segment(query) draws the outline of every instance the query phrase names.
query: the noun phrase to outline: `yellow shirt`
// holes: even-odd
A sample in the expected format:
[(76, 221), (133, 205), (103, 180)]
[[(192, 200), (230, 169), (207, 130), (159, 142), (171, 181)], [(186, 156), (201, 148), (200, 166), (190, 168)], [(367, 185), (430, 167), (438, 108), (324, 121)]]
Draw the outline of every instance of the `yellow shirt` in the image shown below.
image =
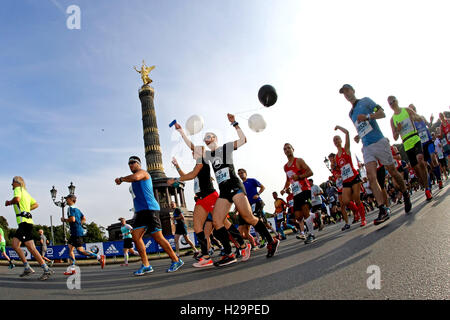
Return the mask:
[(19, 216), (16, 215), (21, 213), (22, 212), (26, 212), (30, 213), (31, 211), (31, 206), (35, 204), (36, 202), (34, 198), (32, 198), (25, 188), (21, 187), (16, 187), (14, 190), (14, 198), (19, 197), (20, 199), (19, 204), (14, 204), (14, 210), (15, 210), (17, 222), (19, 224), (23, 222), (29, 223), (30, 224), (34, 224), (32, 219)]

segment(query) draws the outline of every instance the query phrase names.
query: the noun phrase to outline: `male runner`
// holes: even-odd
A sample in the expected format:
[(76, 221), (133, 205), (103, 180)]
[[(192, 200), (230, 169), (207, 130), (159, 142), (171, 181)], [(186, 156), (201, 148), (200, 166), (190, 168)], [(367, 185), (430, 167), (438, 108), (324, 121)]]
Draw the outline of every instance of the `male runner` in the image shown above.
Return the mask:
[(24, 270), (20, 277), (31, 275), (35, 272), (30, 266), (22, 249), (20, 248), (22, 243), (24, 243), (28, 250), (35, 258), (44, 271), (39, 280), (47, 280), (53, 272), (47, 265), (40, 254), (37, 250), (34, 243), (32, 234), (33, 224), (32, 216), (30, 212), (39, 206), (35, 199), (29, 194), (26, 188), (25, 182), (23, 178), (19, 176), (14, 176), (11, 184), (13, 189), (14, 195), (12, 199), (5, 201), (5, 206), (13, 205), (18, 225), (18, 228), (12, 240), (12, 246), (18, 255), (24, 266)]
[(314, 230), (313, 225), (314, 215), (310, 214), (311, 204), (311, 188), (307, 178), (313, 175), (313, 172), (303, 159), (294, 157), (294, 149), (290, 143), (285, 143), (283, 150), (288, 160), (288, 161), (284, 166), (284, 170), (286, 173), (286, 181), (284, 187), (281, 191), (281, 196), (285, 193), (287, 188), (290, 186), (294, 196), (294, 213), (297, 220), (304, 220), (307, 226), (309, 233), (304, 243), (309, 244), (315, 241)]
[(432, 135), (432, 139), (435, 145), (435, 147), (438, 159), (440, 164), (441, 170), (443, 173), (446, 179), (446, 182), (448, 179), (448, 174), (447, 172), (448, 168), (447, 161), (444, 154), (442, 145), (440, 139), (436, 137), (436, 135), (433, 131)]
[(319, 229), (319, 231), (323, 230), (322, 213), (322, 200), (323, 190), (318, 185), (314, 185), (313, 180), (314, 179), (309, 179), (309, 182), (311, 186), (311, 203), (312, 207), (311, 212), (315, 214), (316, 215), (316, 219)]
[(428, 183), (429, 177), (422, 147), (422, 143), (414, 122), (418, 122), (422, 120), (412, 109), (399, 107), (397, 98), (394, 96), (389, 96), (387, 100), (394, 113), (391, 119), (391, 124), (394, 140), (396, 140), (401, 137), (405, 151), (412, 166), (418, 177), (420, 183), (425, 190), (426, 200), (428, 201), (432, 200), (431, 189)]
[(199, 253), (199, 252), (192, 241), (190, 239), (187, 233), (187, 229), (186, 225), (184, 221), (184, 217), (182, 211), (178, 208), (176, 207), (176, 203), (172, 201), (171, 204), (171, 208), (173, 211), (173, 218), (175, 225), (175, 235), (174, 239), (176, 248), (176, 252), (177, 256), (180, 256), (179, 247), (179, 240), (182, 235), (185, 240), (187, 244), (189, 244), (194, 251), (194, 257), (196, 257)]
[(70, 231), (70, 237), (68, 242), (69, 252), (69, 257), (72, 261), (72, 263), (63, 275), (72, 275), (76, 273), (75, 265), (76, 265), (74, 250), (76, 248), (79, 253), (85, 256), (90, 256), (96, 258), (100, 264), (101, 268), (103, 269), (105, 265), (105, 256), (96, 254), (90, 251), (85, 251), (83, 244), (84, 228), (83, 230), (82, 224), (85, 223), (86, 219), (82, 213), (75, 205), (77, 197), (71, 194), (65, 197), (68, 206), (67, 211), (67, 218), (61, 218), (61, 222), (65, 222), (69, 223)]
[(433, 173), (436, 177), (440, 188), (442, 190), (443, 186), (441, 175), (441, 171), (440, 166), (435, 147), (430, 130), (432, 125), (433, 117), (432, 115), (430, 119), (431, 123), (427, 122), (423, 116), (417, 114), (416, 107), (412, 104), (410, 104), (409, 109), (413, 110), (418, 116), (422, 121), (414, 121), (414, 124), (418, 132), (422, 145), (423, 152), (424, 156), (424, 160), (429, 164)]
[(285, 213), (287, 208), (287, 204), (283, 199), (279, 198), (277, 192), (273, 192), (274, 206), (275, 210), (274, 217), (276, 230), (278, 234), (277, 236), (279, 240), (285, 240), (286, 236), (283, 229), (285, 220)]
[(389, 173), (397, 182), (403, 194), (405, 209), (407, 213), (411, 210), (412, 205), (406, 187), (405, 183), (401, 176), (395, 169), (395, 163), (390, 150), (390, 145), (388, 139), (384, 137), (380, 129), (376, 120), (384, 118), (385, 114), (382, 108), (369, 98), (357, 99), (355, 96), (355, 91), (351, 85), (345, 84), (339, 91), (352, 105), (349, 115), (357, 130), (358, 134), (355, 138), (355, 142), (362, 140), (363, 146), (362, 150), (368, 178), (373, 192), (379, 206), (379, 215), (374, 221), (375, 225), (382, 223), (389, 219), (389, 215), (383, 202), (383, 195), (380, 187), (377, 181), (376, 170), (378, 160), (385, 166)]
[(170, 244), (165, 238), (162, 233), (161, 222), (159, 216), (160, 207), (154, 196), (152, 180), (148, 172), (142, 169), (140, 158), (136, 156), (131, 156), (128, 161), (129, 168), (132, 174), (125, 177), (116, 178), (115, 182), (118, 186), (123, 182), (131, 183), (130, 193), (132, 192), (135, 211), (135, 219), (133, 225), (132, 236), (133, 240), (142, 260), (142, 266), (133, 275), (140, 276), (153, 272), (153, 268), (149, 263), (143, 238), (144, 234), (149, 230), (154, 240), (159, 244), (172, 260), (172, 264), (167, 270), (167, 272), (175, 272), (185, 263), (177, 257)]
[(125, 218), (122, 217), (118, 219), (120, 221), (121, 225), (121, 233), (123, 241), (123, 247), (124, 263), (120, 265), (123, 266), (128, 266), (128, 259), (129, 257), (128, 252), (129, 252), (133, 255), (139, 255), (138, 253), (134, 251), (133, 246), (132, 240), (132, 236), (131, 234), (133, 229), (131, 225), (127, 224)]
[(45, 235), (44, 236), (44, 232), (41, 228), (38, 232), (39, 232), (40, 237), (41, 253), (42, 258), (46, 261), (50, 263), (50, 267), (52, 267), (54, 262), (54, 261), (51, 260), (45, 257), (47, 251), (47, 247), (48, 241)]

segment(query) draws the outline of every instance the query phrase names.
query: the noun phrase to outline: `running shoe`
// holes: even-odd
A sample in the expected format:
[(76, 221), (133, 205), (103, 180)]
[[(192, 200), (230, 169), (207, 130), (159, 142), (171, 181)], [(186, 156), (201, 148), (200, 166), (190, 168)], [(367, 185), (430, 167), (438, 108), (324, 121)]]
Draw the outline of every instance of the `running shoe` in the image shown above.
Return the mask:
[(10, 269), (12, 269), (16, 266), (11, 262), (10, 262), (8, 268)]
[(202, 254), (200, 253), (202, 252), (198, 251), (194, 253), (193, 256), (194, 259), (198, 260), (197, 257), (198, 257)]
[(134, 272), (134, 275), (137, 276), (142, 276), (148, 273), (150, 273), (154, 271), (151, 265), (147, 266), (147, 267), (143, 265), (142, 264), (141, 268)]
[(241, 260), (245, 262), (246, 261), (250, 258), (251, 253), (252, 249), (250, 244), (248, 244), (247, 243), (246, 248), (240, 250), (240, 253), (242, 258)]
[(68, 268), (64, 273), (64, 275), (69, 276), (75, 274), (76, 272), (75, 268), (70, 268), (70, 269)]
[(260, 245), (259, 246), (260, 249), (262, 249), (266, 247), (266, 241), (264, 240), (262, 240)]
[(411, 211), (412, 205), (409, 194), (406, 191), (403, 195), (404, 199), (404, 204), (405, 212), (408, 213)]
[(306, 237), (304, 233), (302, 234), (298, 235), (297, 234), (296, 239), (302, 240), (306, 240)]
[(53, 267), (54, 263), (54, 260), (51, 260), (49, 264), (50, 264), (49, 267)]
[(167, 273), (168, 271), (169, 273), (177, 271), (180, 267), (184, 265), (184, 262), (180, 259), (179, 258), (177, 262), (172, 262), (171, 266), (167, 269)]
[(29, 276), (30, 275), (35, 273), (35, 271), (30, 267), (26, 268), (25, 268), (23, 272), (20, 276), (21, 277)]
[(105, 266), (106, 260), (104, 255), (102, 255), (101, 254), (100, 259), (99, 261), (101, 265), (101, 269), (103, 269)]
[(360, 227), (366, 226), (367, 223), (366, 220), (362, 220), (364, 221), (361, 221)]
[(377, 225), (382, 223), (389, 219), (390, 217), (388, 213), (384, 208), (385, 207), (380, 207), (380, 209), (378, 217), (374, 221), (374, 225)]
[(39, 280), (40, 280), (44, 281), (49, 279), (52, 273), (50, 269), (46, 270), (48, 271), (44, 271), (44, 273), (40, 276)]
[(228, 254), (230, 255), (226, 255), (222, 256), (220, 260), (216, 262), (214, 262), (214, 266), (215, 266), (219, 267), (224, 266), (237, 262), (236, 258), (235, 258), (234, 254)]
[(267, 252), (268, 250), (266, 257), (269, 258), (275, 255), (275, 253), (276, 253), (280, 243), (280, 240), (276, 239), (274, 239), (274, 242), (270, 244), (267, 245)]
[(426, 197), (426, 201), (431, 201), (433, 198), (431, 192), (431, 190), (430, 189), (426, 189), (425, 192)]
[(197, 262), (193, 264), (193, 267), (200, 268), (210, 267), (214, 265), (214, 264), (211, 258), (207, 259), (203, 258), (199, 258), (201, 259)]
[(210, 257), (212, 257), (214, 254), (214, 249), (212, 248), (210, 248), (209, 252), (208, 252)]
[(304, 242), (305, 244), (309, 244), (315, 241), (315, 237), (314, 235), (310, 233), (307, 238)]
[(343, 228), (340, 230), (344, 231), (350, 229), (350, 225), (349, 224), (345, 224)]

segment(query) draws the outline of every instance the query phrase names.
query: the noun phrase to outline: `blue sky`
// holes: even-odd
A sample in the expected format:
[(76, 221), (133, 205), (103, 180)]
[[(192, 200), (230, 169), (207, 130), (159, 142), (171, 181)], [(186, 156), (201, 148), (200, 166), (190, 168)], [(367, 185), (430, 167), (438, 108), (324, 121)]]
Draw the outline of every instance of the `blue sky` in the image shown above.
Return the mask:
[[(336, 123), (345, 126), (355, 135), (354, 129), (347, 116), (349, 105), (337, 92), (342, 83), (352, 83), (361, 96), (369, 96), (387, 108), (386, 97), (394, 93), (402, 104), (414, 103), (426, 116), (448, 108), (448, 54), (446, 13), (448, 8), (446, 1), (431, 1), (425, 8), (422, 1), (389, 2), (343, 1), (252, 0), (240, 1), (96, 1), (3, 1), (0, 13), (0, 149), (0, 197), (5, 200), (11, 198), (10, 181), (14, 175), (24, 176), (30, 192), (41, 205), (35, 214), (36, 223), (49, 224), (49, 215), (59, 216), (59, 211), (51, 202), (49, 191), (53, 185), (64, 195), (71, 180), (77, 187), (79, 206), (88, 218), (107, 227), (131, 208), (131, 198), (126, 187), (114, 185), (114, 178), (128, 174), (127, 159), (132, 153), (144, 158), (143, 136), (138, 88), (141, 84), (140, 76), (132, 68), (144, 59), (148, 65), (156, 65), (156, 69), (151, 72), (165, 169), (168, 176), (177, 176), (170, 164), (171, 157), (176, 155), (184, 168), (190, 169), (194, 164), (179, 138), (166, 124), (175, 118), (182, 123), (194, 113), (205, 118), (205, 129), (214, 130), (224, 143), (237, 137), (226, 119), (226, 113), (260, 108), (256, 93), (261, 85), (271, 83), (277, 90), (280, 98), (275, 106), (257, 111), (267, 119), (267, 129), (257, 135), (246, 126), (246, 120), (253, 112), (243, 113), (239, 119), (250, 142), (235, 154), (236, 166), (243, 167), (269, 189), (263, 197), (270, 212), (273, 207), (270, 191), (281, 189), (285, 179), (282, 167), (285, 161), (281, 145), (289, 141), (313, 169), (315, 181), (323, 182), (328, 175), (322, 158), (335, 149), (332, 143)], [(68, 30), (65, 9), (73, 3), (81, 8), (81, 30)], [(12, 209), (2, 207), (0, 214), (6, 217), (11, 225), (15, 225)], [(392, 139), (387, 118), (381, 125), (386, 136)], [(192, 210), (192, 185), (188, 183), (186, 194)], [(353, 145), (352, 150), (360, 156), (360, 145)], [(192, 139), (201, 144), (201, 133)]]

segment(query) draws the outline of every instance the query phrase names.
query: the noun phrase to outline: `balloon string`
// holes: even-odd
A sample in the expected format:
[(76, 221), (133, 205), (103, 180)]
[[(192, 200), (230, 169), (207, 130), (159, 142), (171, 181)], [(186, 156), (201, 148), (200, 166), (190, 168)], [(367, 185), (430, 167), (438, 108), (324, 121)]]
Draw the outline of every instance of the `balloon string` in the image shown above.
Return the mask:
[(236, 114), (234, 115), (246, 113), (254, 111), (257, 111), (263, 109), (262, 107), (259, 108), (250, 110), (233, 113)]

